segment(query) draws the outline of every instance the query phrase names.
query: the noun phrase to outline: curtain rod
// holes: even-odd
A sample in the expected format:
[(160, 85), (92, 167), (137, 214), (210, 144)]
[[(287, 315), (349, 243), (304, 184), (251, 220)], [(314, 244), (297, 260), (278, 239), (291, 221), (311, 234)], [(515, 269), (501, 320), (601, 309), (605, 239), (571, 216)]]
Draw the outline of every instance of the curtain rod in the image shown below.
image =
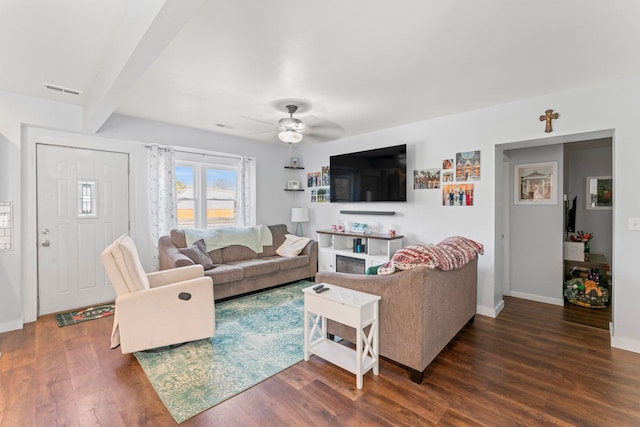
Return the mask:
[(167, 147), (156, 144), (145, 144), (145, 148), (151, 148), (156, 145), (160, 150), (166, 150), (170, 148), (175, 152), (188, 154), (205, 155), (209, 155), (226, 158), (238, 159), (242, 160), (243, 159), (251, 160), (253, 158), (238, 155), (234, 155), (204, 150), (188, 149), (183, 148)]

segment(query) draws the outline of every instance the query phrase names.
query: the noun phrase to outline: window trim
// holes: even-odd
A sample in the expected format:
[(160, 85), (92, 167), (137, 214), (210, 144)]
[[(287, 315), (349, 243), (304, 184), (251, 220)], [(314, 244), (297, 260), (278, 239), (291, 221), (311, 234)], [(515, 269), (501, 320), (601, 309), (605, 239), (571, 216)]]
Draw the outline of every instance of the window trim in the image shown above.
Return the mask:
[[(174, 174), (177, 166), (186, 166), (194, 168), (194, 199), (179, 198), (176, 190), (176, 210), (179, 200), (193, 200), (194, 212), (194, 227), (207, 229), (207, 201), (208, 203), (206, 181), (208, 169), (229, 170), (236, 172), (236, 191), (234, 201), (234, 212), (236, 216), (234, 225), (238, 226), (247, 225), (255, 225), (256, 211), (255, 159), (221, 154), (221, 155), (200, 153), (200, 154), (175, 151), (174, 164)], [(242, 214), (242, 204), (246, 204), (244, 199), (248, 199), (248, 212)], [(243, 178), (243, 161), (248, 169)]]

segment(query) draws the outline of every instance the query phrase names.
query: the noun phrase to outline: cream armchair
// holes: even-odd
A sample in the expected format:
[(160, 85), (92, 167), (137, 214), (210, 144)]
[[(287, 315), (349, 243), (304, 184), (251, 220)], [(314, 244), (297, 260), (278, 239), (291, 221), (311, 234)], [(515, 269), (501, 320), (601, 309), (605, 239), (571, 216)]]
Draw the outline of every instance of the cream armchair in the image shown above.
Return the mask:
[(212, 279), (204, 275), (202, 265), (194, 265), (146, 274), (141, 265), (135, 244), (129, 236), (123, 235), (105, 249), (100, 256), (116, 294), (116, 306), (111, 341), (111, 349), (120, 345), (123, 354), (212, 337), (215, 332), (215, 317)]

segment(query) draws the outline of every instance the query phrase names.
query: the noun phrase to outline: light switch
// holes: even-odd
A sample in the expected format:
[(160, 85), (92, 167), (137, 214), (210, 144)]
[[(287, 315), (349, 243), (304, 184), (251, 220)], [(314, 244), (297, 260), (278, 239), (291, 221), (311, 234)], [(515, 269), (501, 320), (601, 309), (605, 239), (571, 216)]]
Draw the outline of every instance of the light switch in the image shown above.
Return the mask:
[(629, 230), (633, 230), (640, 231), (640, 218), (629, 218), (628, 223)]

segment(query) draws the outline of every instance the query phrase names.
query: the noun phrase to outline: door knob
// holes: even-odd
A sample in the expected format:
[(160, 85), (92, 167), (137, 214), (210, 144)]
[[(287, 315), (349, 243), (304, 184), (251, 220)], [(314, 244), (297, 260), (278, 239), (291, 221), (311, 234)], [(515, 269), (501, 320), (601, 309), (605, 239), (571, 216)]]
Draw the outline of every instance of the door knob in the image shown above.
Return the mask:
[(42, 234), (45, 235), (49, 234), (50, 230), (46, 228), (43, 228), (41, 231)]
[(42, 240), (41, 243), (41, 245), (45, 247), (49, 247), (50, 245), (50, 241), (48, 240)]

